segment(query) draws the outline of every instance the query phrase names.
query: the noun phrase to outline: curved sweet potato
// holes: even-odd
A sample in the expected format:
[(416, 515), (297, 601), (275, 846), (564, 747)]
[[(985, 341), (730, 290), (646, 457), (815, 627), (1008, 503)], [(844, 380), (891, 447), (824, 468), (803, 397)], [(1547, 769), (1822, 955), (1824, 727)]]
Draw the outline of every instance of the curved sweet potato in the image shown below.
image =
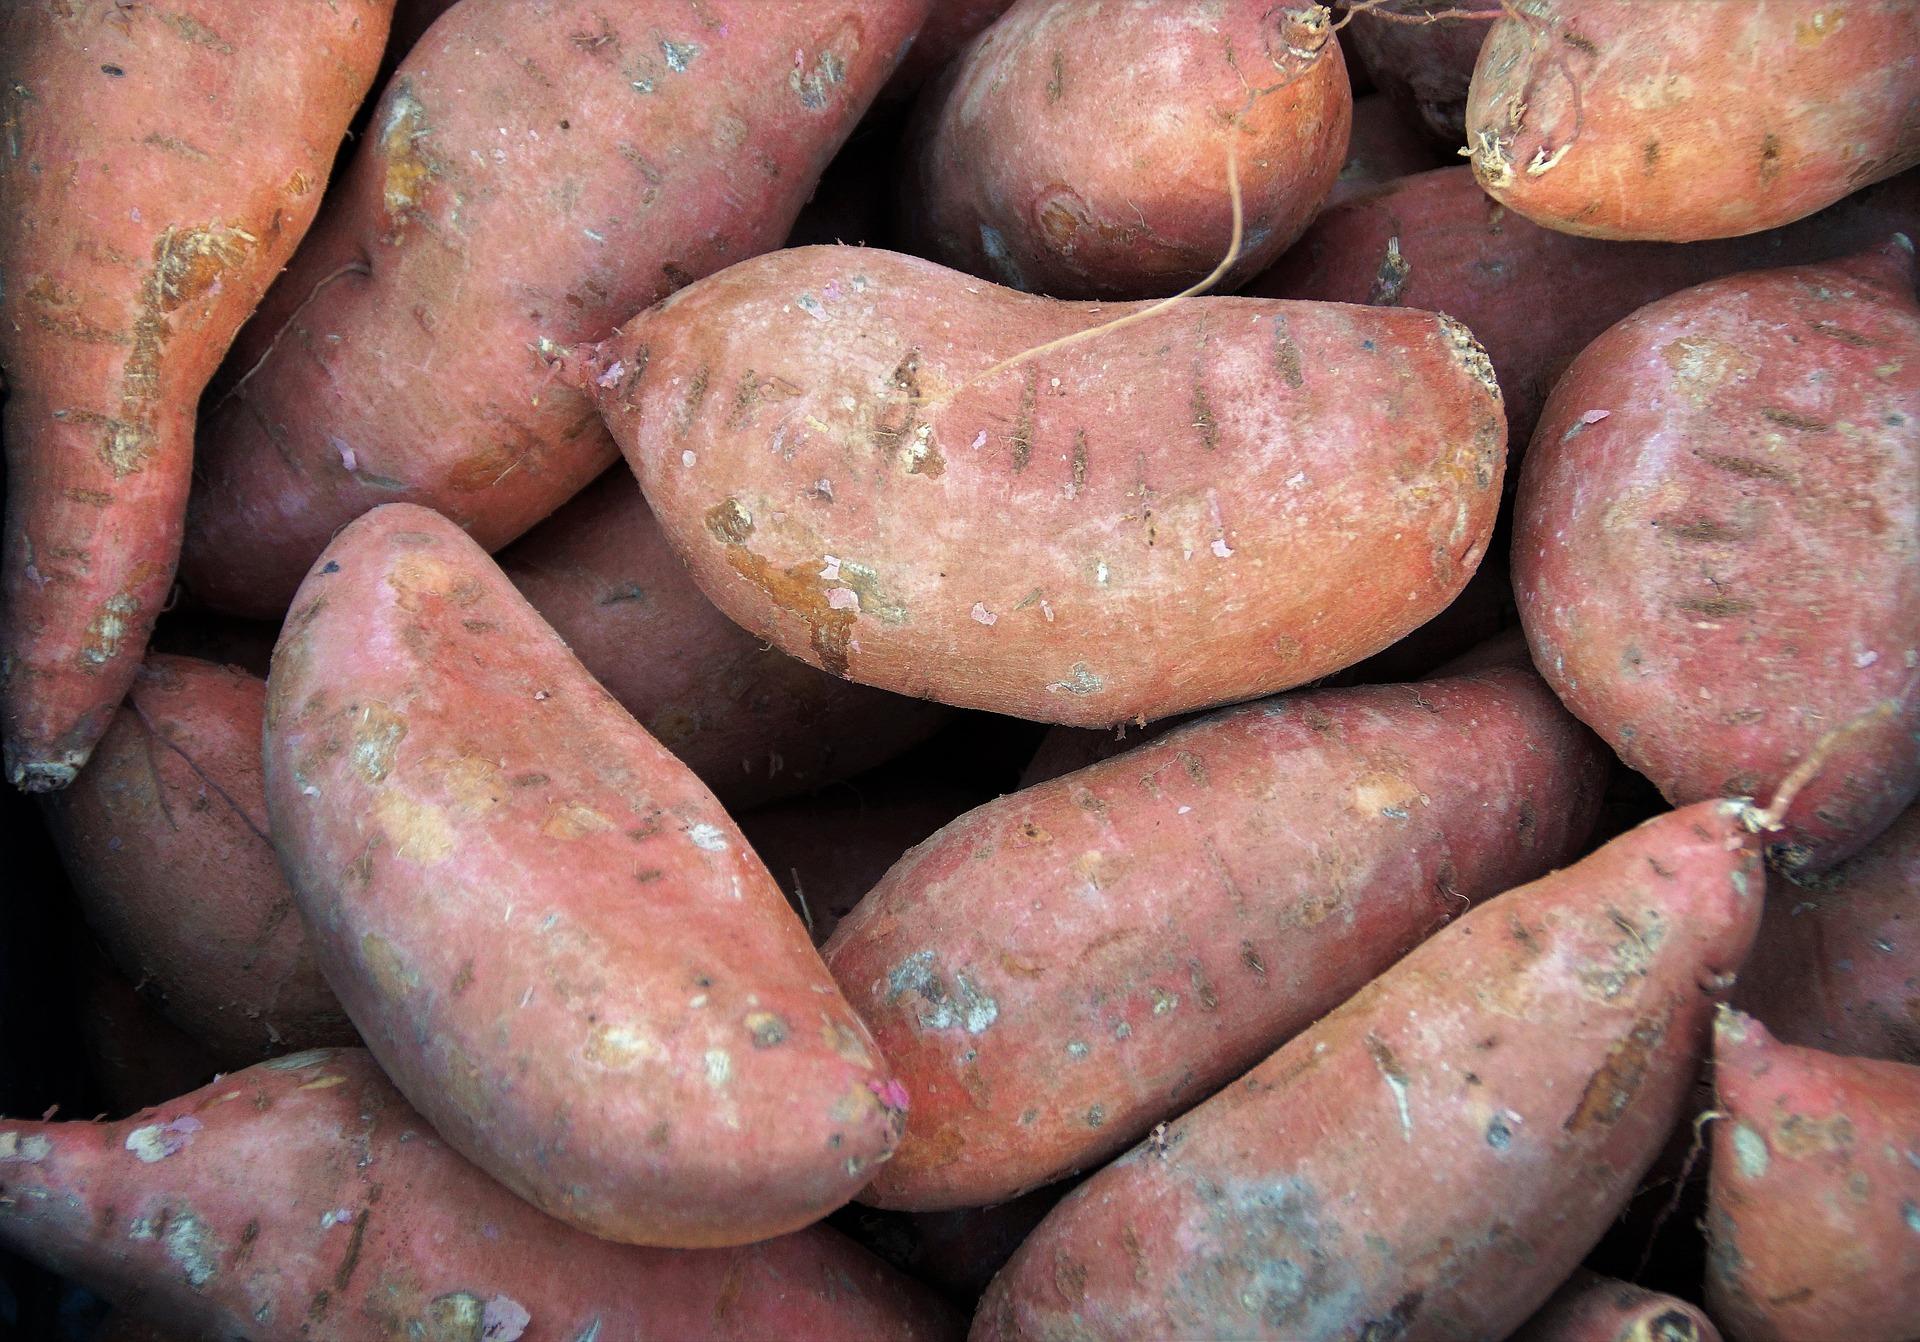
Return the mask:
[(1744, 274), (1698, 286), (1642, 309), (1601, 336), (1578, 357), (1549, 399), (1521, 475), (1513, 547), (1515, 589), (1536, 664), (1571, 708), (1677, 805), (1717, 795), (1769, 797), (1829, 732), (1846, 727), (1788, 811), (1778, 853), (1789, 868), (1815, 870), (1847, 857), (1883, 830), (1920, 791), (1920, 474), (1920, 306), (1914, 302), (1912, 245), (1902, 237), (1881, 250), (1837, 263)]
[(5, 369), (7, 485), (0, 665), (7, 777), (30, 792), (66, 787), (80, 769), (131, 683), (173, 579), (192, 472), (196, 404), (235, 334), (312, 222), (340, 140), (379, 63), (393, 0), (278, 0), (270, 5), (174, 0), (164, 5), (69, 0), (8, 4), (0, 14), (0, 109), (7, 135), (0, 161), (0, 366)]
[(1687, 1302), (1582, 1268), (1533, 1316), (1508, 1338), (1508, 1342), (1722, 1342), (1720, 1333), (1702, 1311)]
[(995, 371), (1007, 358), (1144, 307), (1063, 303), (999, 288), (914, 258), (856, 247), (783, 250), (702, 281), (629, 323), (593, 357), (602, 408), (669, 540), (705, 593), (736, 622), (806, 661), (867, 684), (1014, 716), (1092, 726), (1171, 714), (1287, 688), (1361, 659), (1446, 606), (1482, 559), (1499, 498), (1504, 438), (1496, 384), (1469, 331), (1441, 316), (1373, 309), (1207, 297)]
[(903, 233), (914, 252), (1014, 288), (1066, 298), (1148, 298), (1178, 292), (1211, 273), (1227, 254), (1233, 227), (1227, 163), (1232, 154), (1245, 203), (1245, 246), (1222, 285), (1228, 289), (1270, 264), (1305, 228), (1336, 181), (1347, 150), (1352, 96), (1328, 9), (1318, 4), (1280, 5), (1228, 0), (1018, 0), (922, 95), (909, 136), (901, 202)]
[(840, 997), (795, 914), (716, 800), (598, 686), (474, 543), (447, 519), (413, 505), (389, 505), (355, 520), (322, 555), (287, 621), (270, 676), (265, 745), (267, 799), (276, 845), (329, 980), (383, 1068), (455, 1148), (550, 1215), (606, 1238), (683, 1247), (742, 1243), (803, 1226), (849, 1198), (893, 1148), (903, 1117), (866, 1030)]
[(1429, 136), (1451, 148), (1465, 143), (1466, 104), (1477, 57), (1490, 29), (1503, 10), (1502, 0), (1390, 0), (1354, 11), (1347, 30), (1349, 42), (1383, 95), (1408, 110)]

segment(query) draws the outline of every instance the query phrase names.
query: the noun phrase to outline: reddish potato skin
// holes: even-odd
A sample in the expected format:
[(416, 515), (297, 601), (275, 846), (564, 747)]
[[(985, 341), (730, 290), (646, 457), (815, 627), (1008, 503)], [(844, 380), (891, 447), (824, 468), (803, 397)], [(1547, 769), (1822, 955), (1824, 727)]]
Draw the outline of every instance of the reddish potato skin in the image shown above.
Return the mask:
[(1920, 806), (1912, 806), (1884, 833), (1854, 858), (1802, 886), (1783, 886), (1769, 906), (1757, 940), (1734, 997), (1735, 1005), (1759, 1018), (1779, 1042), (1834, 1052), (1920, 1065)]
[(331, 1341), (520, 1338), (525, 1342), (575, 1342), (583, 1338), (767, 1339), (944, 1339), (959, 1329), (933, 1298), (830, 1231), (814, 1229), (737, 1250), (683, 1251), (637, 1248), (594, 1239), (539, 1214), (455, 1154), (393, 1088), (365, 1051), (315, 1050), (263, 1063), (119, 1123), (0, 1123), (0, 1244), (192, 1338)]
[(1675, 243), (1736, 236), (1788, 224), (1920, 161), (1920, 9), (1908, 0), (1861, 0), (1828, 10), (1804, 0), (1708, 0), (1679, 7), (1633, 0), (1548, 0), (1494, 23), (1474, 69), (1466, 116), (1472, 167), (1483, 188), (1504, 204), (1547, 228), (1592, 237)]
[(553, 363), (572, 342), (596, 338), (689, 280), (776, 245), (927, 11), (927, 0), (638, 0), (613, 7), (596, 0), (463, 0), (402, 63), (335, 198), (268, 305), (282, 319), (257, 322), (239, 357), (259, 369), (207, 420), (182, 572), (195, 596), (228, 613), (277, 618), (317, 553), (342, 524), (379, 503), (402, 500), (430, 505), (456, 520), (493, 551), (541, 520), (616, 459), (587, 399), (554, 378)]
[(319, 970), (270, 841), (261, 765), (261, 733), (267, 690), (263, 680), (239, 670), (183, 657), (151, 656), (80, 778), (42, 806), (84, 914), (120, 971), (143, 987), (173, 1023), (209, 1050), (222, 1067), (240, 1067), (292, 1049), (357, 1043), (357, 1036)]
[(592, 680), (480, 549), (450, 521), (413, 505), (388, 505), (353, 522), (315, 564), (274, 655), (265, 738), (267, 800), (276, 845), (329, 980), (383, 1068), (455, 1148), (548, 1214), (605, 1238), (683, 1248), (748, 1242), (806, 1225), (849, 1198), (893, 1148), (902, 1122), (889, 1077), (779, 890), (713, 796)]
[(931, 735), (951, 714), (947, 708), (845, 682), (767, 646), (721, 614), (699, 591), (669, 547), (629, 470), (620, 464), (498, 557), (502, 570), (582, 663), (650, 734), (692, 770), (731, 810), (809, 791), (869, 769)]
[(1172, 295), (1210, 274), (1227, 254), (1233, 228), (1227, 157), (1232, 146), (1244, 201), (1246, 229), (1241, 257), (1221, 282), (1229, 290), (1270, 263), (1302, 232), (1333, 187), (1346, 156), (1352, 95), (1327, 9), (1218, 0), (1019, 0), (920, 97), (906, 152), (901, 228), (910, 250), (1003, 285), (1062, 298), (1134, 299)]
[(1883, 830), (1920, 791), (1920, 694), (1914, 693), (1920, 658), (1920, 307), (1914, 303), (1912, 247), (1902, 237), (1882, 250), (1831, 264), (1750, 273), (1708, 283), (1645, 307), (1584, 350), (1549, 398), (1521, 475), (1512, 552), (1516, 594), (1536, 665), (1572, 709), (1677, 805), (1716, 795), (1768, 798), (1827, 732), (1853, 722), (1788, 809), (1775, 851), (1789, 870), (1818, 870), (1850, 855)]
[(1580, 1268), (1540, 1310), (1508, 1338), (1508, 1342), (1722, 1342), (1720, 1333), (1702, 1311), (1688, 1302)]
[(804, 660), (868, 685), (1035, 720), (1093, 726), (1160, 717), (1287, 688), (1364, 658), (1445, 607), (1482, 559), (1498, 497), (1505, 439), (1496, 386), (1467, 330), (1436, 315), (1207, 297), (985, 376), (1008, 357), (1139, 309), (1139, 305), (1067, 304), (999, 288), (918, 259), (871, 249), (814, 247), (757, 258), (674, 295), (599, 347), (590, 367), (605, 415), (668, 538), (705, 593), (736, 622)]
[(1176, 730), (1113, 759), (975, 809), (906, 855), (840, 926), (823, 954), (907, 1090), (912, 1108), (905, 1138), (860, 1199), (883, 1206), (927, 1211), (997, 1202), (1098, 1163), (1255, 1063), (1471, 904), (1572, 860), (1586, 842), (1605, 779), (1605, 754), (1530, 671), (1505, 670), (1449, 683), (1301, 693), (1227, 711)]
[(19, 0), (0, 14), (0, 96), (8, 149), (0, 158), (0, 367), (5, 368), (7, 485), (0, 662), (7, 778), (30, 792), (66, 787), (84, 764), (141, 664), (148, 634), (173, 582), (192, 468), (196, 404), (233, 337), (312, 221), (338, 145), (379, 61), (393, 0), (285, 0), (267, 5), (175, 0), (163, 7), (102, 0)]
[[(1347, 38), (1383, 96), (1402, 106), (1434, 140), (1453, 148), (1464, 144), (1467, 99), (1477, 57), (1491, 27), (1503, 10), (1502, 0), (1391, 0), (1375, 9), (1354, 11)], [(1420, 19), (1439, 11), (1479, 17), (1448, 17), (1426, 22), (1396, 21), (1382, 13)]]
[(1920, 1150), (1920, 1067), (1832, 1054), (1777, 1042), (1757, 1020), (1727, 1010), (1716, 1023), (1714, 1069), (1720, 1119), (1715, 1125), (1706, 1227), (1710, 1243), (1706, 1284), (1708, 1309), (1742, 1342), (1780, 1342), (1844, 1338), (1867, 1342), (1909, 1342), (1920, 1314), (1920, 1176), (1912, 1155)]
[(1666, 814), (1569, 867), (1482, 905), (1420, 946), (1348, 1002), (1229, 1087), (1078, 1187), (1033, 1233), (989, 1289), (972, 1326), (972, 1342), (1082, 1335), (1110, 1338), (1205, 1336), (1322, 1339), (1388, 1336), (1410, 1342), (1505, 1336), (1545, 1300), (1612, 1220), (1676, 1121), (1705, 1044), (1711, 1010), (1751, 940), (1765, 886), (1762, 865), (1734, 804), (1714, 802)]
[(1375, 94), (1354, 100), (1348, 152), (1336, 182), (1321, 212), (1398, 178), (1439, 167), (1431, 147), (1393, 103), (1384, 94)]

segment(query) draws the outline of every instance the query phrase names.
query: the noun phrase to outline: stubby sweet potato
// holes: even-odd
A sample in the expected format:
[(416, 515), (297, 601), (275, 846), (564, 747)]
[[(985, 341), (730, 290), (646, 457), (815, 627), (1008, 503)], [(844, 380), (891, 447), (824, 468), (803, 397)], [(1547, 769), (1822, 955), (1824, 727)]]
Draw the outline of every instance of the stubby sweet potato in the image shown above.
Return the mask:
[(1504, 437), (1496, 383), (1468, 330), (1444, 316), (1208, 297), (994, 371), (1008, 358), (1140, 309), (1028, 297), (904, 255), (859, 248), (813, 247), (761, 257), (694, 285), (629, 323), (586, 364), (607, 418), (671, 543), (709, 598), (742, 626), (815, 665), (870, 685), (1021, 717), (1091, 726), (1171, 714), (1287, 688), (1361, 659), (1445, 607), (1483, 558), (1500, 490)]
[(909, 140), (901, 200), (903, 233), (914, 251), (1010, 287), (1067, 298), (1147, 298), (1174, 293), (1210, 274), (1226, 255), (1233, 230), (1228, 168), (1231, 153), (1244, 197), (1246, 225), (1242, 254), (1223, 283), (1228, 287), (1259, 271), (1297, 238), (1334, 185), (1347, 149), (1352, 98), (1329, 11), (1322, 5), (1247, 4), (1236, 0), (1018, 0), (921, 96)]
[(1641, 309), (1583, 350), (1549, 398), (1521, 475), (1512, 552), (1516, 593), (1536, 664), (1571, 708), (1677, 805), (1717, 795), (1769, 797), (1825, 736), (1845, 727), (1788, 811), (1778, 854), (1789, 868), (1815, 870), (1847, 857), (1889, 824), (1920, 790), (1920, 452), (1920, 326), (1911, 243), (1901, 236), (1881, 250), (1831, 264), (1750, 273), (1704, 284)]
[(1386, 95), (1376, 94), (1354, 100), (1347, 156), (1335, 184), (1321, 211), (1398, 178), (1438, 167), (1437, 155)]
[(1271, 1052), (1473, 902), (1539, 876), (1578, 854), (1597, 812), (1605, 754), (1531, 671), (1501, 670), (1479, 677), (1420, 685), (1301, 693), (1227, 711), (1180, 728), (1115, 758), (975, 809), (905, 856), (844, 921), (824, 950), (829, 965), (911, 1097), (907, 1134), (861, 1200), (918, 1211), (994, 1203), (1100, 1162)]
[(780, 243), (819, 176), (927, 12), (927, 0), (635, 0), (613, 7), (596, 0), (461, 0), (401, 64), (340, 190), (235, 357), (250, 373), (207, 419), (182, 574), (197, 597), (233, 613), (278, 617), (316, 554), (345, 521), (384, 501), (425, 502), (461, 522), (488, 550), (501, 547), (548, 514), (616, 458), (586, 399), (554, 378), (549, 364), (568, 343), (594, 338), (689, 280)]
[(157, 655), (149, 659), (82, 776), (63, 792), (51, 794), (43, 809), (84, 914), (118, 968), (225, 1067), (242, 1066), (292, 1049), (358, 1041), (315, 961), (268, 835), (260, 754), (267, 685), (244, 671), (186, 658)]
[(1746, 234), (1801, 219), (1862, 187), (1920, 162), (1920, 7), (1907, 0), (1854, 0), (1839, 6), (1804, 0), (1701, 0), (1680, 4), (1625, 0), (1531, 0), (1492, 25), (1473, 73), (1466, 118), (1472, 166), (1483, 187), (1503, 204), (1544, 226), (1590, 237), (1681, 242)]
[(1661, 816), (1568, 868), (1484, 904), (1424, 943), (1359, 994), (1232, 1085), (1081, 1185), (1033, 1233), (989, 1289), (973, 1324), (972, 1342), (1064, 1336), (1340, 1339), (1389, 1337), (1414, 1342), (1504, 1336), (1542, 1304), (1606, 1227), (1671, 1129), (1706, 1043), (1710, 1012), (1751, 940), (1765, 886), (1762, 865), (1735, 803), (1711, 802)]
[(1387, 0), (1355, 9), (1346, 31), (1350, 43), (1384, 97), (1403, 107), (1428, 135), (1452, 149), (1464, 143), (1467, 98), (1477, 58), (1491, 28), (1504, 9), (1502, 0)]
[(1536, 1314), (1511, 1335), (1507, 1342), (1721, 1342), (1719, 1331), (1700, 1309), (1680, 1299), (1583, 1269), (1578, 1270)]
[(849, 1198), (893, 1148), (903, 1122), (898, 1091), (779, 890), (716, 800), (597, 685), (477, 546), (446, 518), (412, 505), (387, 505), (353, 522), (317, 561), (276, 648), (265, 727), (266, 788), (274, 839), (329, 980), (383, 1068), (455, 1148), (546, 1212), (606, 1238), (683, 1247), (746, 1242), (803, 1226)]
[(191, 474), (197, 402), (234, 336), (313, 219), (339, 143), (379, 61), (393, 0), (280, 0), (270, 5), (198, 0), (132, 5), (115, 0), (19, 0), (0, 11), (0, 274), (0, 370), (5, 370), (7, 483), (0, 669), (7, 777), (30, 792), (68, 785), (111, 720), (144, 655), (147, 636), (173, 582)]
[(413, 1339), (441, 1342), (587, 1342), (591, 1339), (876, 1339), (922, 1342), (955, 1336), (958, 1327), (934, 1299), (837, 1235), (819, 1228), (737, 1250), (671, 1251), (611, 1244), (569, 1229), (531, 1209), (446, 1147), (361, 1050), (317, 1050), (266, 1062), (119, 1123), (0, 1123), (0, 1243), (194, 1338), (326, 1342)]
[(727, 619), (701, 594), (666, 542), (629, 470), (619, 465), (498, 557), (507, 576), (614, 698), (732, 809), (809, 791), (873, 767), (931, 734), (952, 713), (941, 706), (848, 683), (771, 648)]
[(1777, 1042), (1757, 1020), (1724, 1010), (1715, 1027), (1714, 1072), (1720, 1118), (1713, 1128), (1713, 1158), (1706, 1226), (1710, 1242), (1707, 1306), (1739, 1342), (1910, 1342), (1920, 1321), (1920, 1066), (1841, 1056)]

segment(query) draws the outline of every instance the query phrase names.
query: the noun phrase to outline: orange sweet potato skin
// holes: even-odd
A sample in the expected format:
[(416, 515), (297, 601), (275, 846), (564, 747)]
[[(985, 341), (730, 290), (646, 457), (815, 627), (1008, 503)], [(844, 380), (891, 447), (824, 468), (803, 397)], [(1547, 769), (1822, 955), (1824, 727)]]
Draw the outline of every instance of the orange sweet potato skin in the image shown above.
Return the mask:
[(1499, 495), (1505, 436), (1496, 386), (1466, 328), (1431, 314), (1208, 297), (986, 375), (1005, 358), (1138, 309), (1024, 296), (911, 257), (863, 248), (813, 247), (757, 258), (677, 293), (599, 347), (591, 368), (604, 413), (669, 540), (709, 598), (738, 623), (806, 661), (869, 685), (1015, 716), (1087, 726), (1153, 718), (1287, 688), (1361, 659), (1443, 608), (1482, 559)]
[(72, 787), (51, 795), (42, 808), (83, 911), (120, 971), (145, 989), (167, 1016), (230, 1068), (290, 1050), (358, 1041), (315, 962), (269, 837), (260, 752), (267, 685), (246, 672), (188, 658), (151, 656), (85, 770)]
[(928, 1294), (830, 1231), (814, 1229), (741, 1249), (682, 1251), (637, 1248), (597, 1240), (540, 1215), (447, 1148), (361, 1050), (317, 1050), (264, 1063), (118, 1123), (0, 1123), (0, 1243), (190, 1337), (290, 1342), (413, 1342), (417, 1339), (568, 1342), (599, 1338), (901, 1340), (932, 1342), (958, 1333), (949, 1312)]
[(315, 556), (344, 522), (380, 503), (408, 499), (454, 517), (491, 551), (553, 511), (616, 458), (589, 402), (554, 379), (551, 364), (565, 345), (594, 338), (689, 280), (780, 243), (819, 176), (924, 17), (928, 0), (640, 0), (612, 7), (595, 0), (462, 0), (404, 61), (384, 95), (369, 136), (315, 232), (269, 303), (284, 320), (260, 323), (239, 358), (259, 367), (206, 424), (182, 574), (197, 597), (233, 613), (277, 618)]
[(802, 1226), (849, 1199), (896, 1143), (903, 1116), (866, 1030), (839, 995), (795, 914), (716, 800), (597, 685), (479, 548), (448, 520), (413, 505), (388, 505), (353, 522), (316, 563), (284, 630), (270, 678), (265, 747), (268, 808), (277, 848), (329, 980), (380, 1063), (453, 1146), (544, 1211), (602, 1237), (683, 1248), (745, 1242)]
[(1543, 1308), (1511, 1335), (1507, 1342), (1722, 1342), (1720, 1333), (1702, 1311), (1685, 1301), (1582, 1269), (1576, 1272)]
[(1243, 253), (1224, 282), (1228, 288), (1271, 263), (1301, 232), (1332, 188), (1346, 154), (1352, 92), (1325, 7), (1247, 4), (1232, 0), (1019, 0), (921, 96), (907, 153), (902, 223), (914, 251), (1007, 286), (1064, 298), (1144, 298), (1176, 293), (1209, 274), (1226, 255), (1233, 230), (1227, 155), (1235, 153), (1247, 219)]
[(1764, 890), (1763, 867), (1733, 804), (1711, 802), (1659, 817), (1571, 867), (1487, 902), (1421, 945), (1355, 997), (1233, 1084), (1067, 1195), (992, 1284), (972, 1327), (973, 1342), (1083, 1335), (1110, 1338), (1217, 1336), (1305, 1339), (1391, 1337), (1410, 1342), (1505, 1336), (1543, 1302), (1609, 1224), (1674, 1124), (1705, 1045), (1710, 1012), (1751, 940)]
[(669, 547), (630, 472), (620, 464), (497, 557), (502, 569), (587, 668), (647, 731), (693, 771), (732, 811), (813, 790), (864, 771), (924, 739), (951, 715), (948, 708), (842, 681), (766, 645), (729, 620), (701, 594)]
[(195, 0), (133, 5), (111, 0), (18, 0), (0, 13), (0, 367), (6, 379), (7, 506), (0, 628), (0, 687), (8, 779), (32, 792), (61, 788), (78, 773), (132, 680), (174, 575), (191, 473), (196, 403), (235, 334), (313, 219), (340, 139), (378, 64), (393, 0), (288, 0), (263, 6)]
[(1715, 1125), (1706, 1227), (1710, 1241), (1706, 1302), (1716, 1318), (1741, 1342), (1844, 1338), (1867, 1342), (1909, 1342), (1920, 1317), (1920, 1066), (1841, 1056), (1776, 1042), (1756, 1020), (1726, 1011), (1716, 1024), (1714, 1070), (1720, 1119)]
[(1520, 476), (1513, 553), (1516, 593), (1536, 664), (1570, 707), (1677, 805), (1717, 795), (1769, 797), (1828, 731), (1851, 724), (1787, 812), (1778, 852), (1789, 867), (1817, 870), (1858, 851), (1920, 792), (1920, 693), (1914, 693), (1920, 658), (1920, 305), (1914, 304), (1912, 248), (1901, 241), (1844, 262), (1743, 274), (1696, 287), (1642, 309), (1588, 346), (1551, 394)]
[(1736, 236), (1789, 223), (1920, 162), (1920, 7), (1907, 0), (1858, 0), (1832, 8), (1798, 0), (1704, 0), (1679, 6), (1635, 0), (1542, 0), (1493, 24), (1475, 68), (1465, 117), (1474, 172), (1494, 198), (1545, 227), (1591, 237), (1680, 242)]
[(839, 927), (824, 955), (911, 1097), (907, 1135), (861, 1199), (914, 1211), (994, 1203), (1100, 1162), (1269, 1053), (1472, 903), (1539, 876), (1580, 852), (1597, 813), (1606, 767), (1604, 752), (1531, 671), (1503, 670), (1463, 680), (1288, 695), (1210, 716), (1093, 766), (976, 808), (904, 856)]

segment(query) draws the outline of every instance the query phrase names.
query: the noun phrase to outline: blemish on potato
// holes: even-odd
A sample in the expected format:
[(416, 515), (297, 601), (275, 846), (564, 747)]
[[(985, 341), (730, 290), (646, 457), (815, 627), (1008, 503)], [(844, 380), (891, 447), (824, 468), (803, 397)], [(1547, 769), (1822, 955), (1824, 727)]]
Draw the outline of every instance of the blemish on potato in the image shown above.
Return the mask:
[(149, 1124), (133, 1130), (124, 1141), (124, 1148), (142, 1162), (150, 1164), (158, 1162), (184, 1149), (191, 1144), (194, 1134), (202, 1129), (202, 1122), (188, 1114), (164, 1124)]
[(131, 620), (139, 613), (139, 602), (129, 594), (118, 594), (108, 599), (88, 628), (86, 644), (82, 652), (83, 660), (96, 665), (104, 664), (116, 656), (129, 629)]
[(1742, 1121), (1734, 1126), (1732, 1137), (1732, 1143), (1740, 1173), (1751, 1180), (1762, 1177), (1767, 1173), (1770, 1163), (1770, 1158), (1764, 1137), (1757, 1131)]
[(356, 770), (368, 784), (379, 784), (387, 778), (391, 770), (398, 745), (407, 736), (407, 723), (384, 703), (374, 702), (361, 705), (353, 720), (354, 740), (351, 758)]
[(962, 1028), (969, 1034), (978, 1035), (990, 1027), (998, 1018), (999, 1008), (994, 998), (982, 991), (962, 972), (953, 973), (951, 983), (936, 965), (935, 952), (930, 949), (912, 953), (888, 974), (888, 1002), (892, 1003), (909, 994), (917, 995), (923, 1003), (916, 1013), (917, 1022), (924, 1028), (938, 1030)]
[(597, 1065), (617, 1070), (631, 1069), (643, 1063), (664, 1058), (664, 1049), (637, 1028), (604, 1022), (593, 1025), (582, 1053), (586, 1060)]
[(52, 1146), (48, 1138), (37, 1134), (31, 1134), (23, 1138), (17, 1131), (0, 1132), (0, 1162), (37, 1163), (51, 1154)]
[(1601, 1066), (1589, 1076), (1578, 1104), (1562, 1125), (1567, 1132), (1577, 1134), (1596, 1124), (1610, 1126), (1625, 1112), (1645, 1078), (1653, 1049), (1663, 1040), (1665, 1029), (1664, 1022), (1645, 1019), (1636, 1023), (1629, 1035), (1612, 1046)]
[(184, 1208), (170, 1214), (163, 1235), (163, 1243), (167, 1254), (182, 1271), (187, 1282), (195, 1288), (202, 1287), (216, 1275), (220, 1251), (218, 1241), (206, 1224), (191, 1210)]
[(424, 106), (413, 96), (410, 83), (404, 78), (396, 82), (386, 118), (381, 130), (380, 150), (386, 162), (383, 190), (383, 202), (391, 227), (397, 231), (405, 221), (405, 216), (419, 206), (429, 184), (438, 173), (440, 166), (425, 153), (422, 143), (429, 133)]
[(454, 833), (443, 811), (437, 806), (415, 800), (396, 789), (385, 789), (376, 795), (373, 805), (374, 817), (397, 856), (424, 865), (436, 864), (445, 860), (453, 853)]
[(398, 950), (388, 939), (376, 932), (368, 931), (361, 936), (361, 960), (370, 976), (389, 1000), (402, 1000), (421, 986), (420, 977)]
[(754, 525), (751, 513), (735, 498), (729, 497), (708, 510), (704, 517), (708, 531), (723, 544), (743, 544), (753, 533)]

